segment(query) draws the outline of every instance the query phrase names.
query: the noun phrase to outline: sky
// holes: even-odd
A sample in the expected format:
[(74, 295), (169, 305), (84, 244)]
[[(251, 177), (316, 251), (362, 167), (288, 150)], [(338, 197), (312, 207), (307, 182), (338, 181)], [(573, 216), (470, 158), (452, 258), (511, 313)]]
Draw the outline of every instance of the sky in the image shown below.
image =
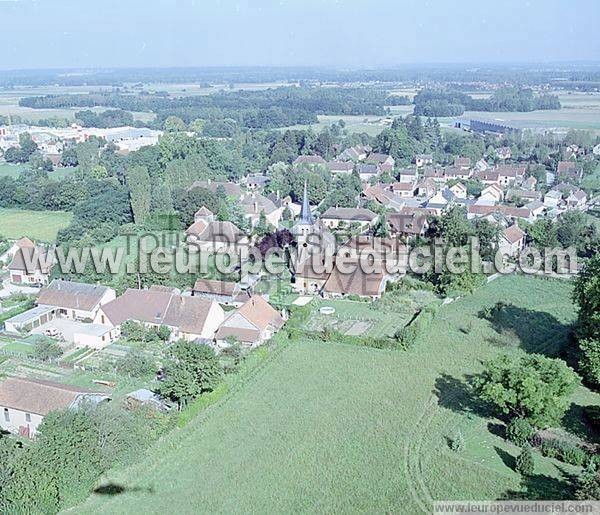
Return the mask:
[(396, 65), (422, 63), (478, 63), (600, 60), (600, 0), (225, 0), (0, 0), (0, 69), (45, 68), (218, 66), (329, 66), (351, 68), (392, 67)]

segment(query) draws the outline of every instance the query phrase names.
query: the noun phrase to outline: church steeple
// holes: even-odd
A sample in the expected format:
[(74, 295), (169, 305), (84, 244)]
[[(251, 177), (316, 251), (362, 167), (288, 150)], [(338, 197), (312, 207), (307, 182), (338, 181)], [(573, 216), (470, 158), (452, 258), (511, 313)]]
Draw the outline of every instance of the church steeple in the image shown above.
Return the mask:
[(308, 197), (307, 188), (307, 181), (305, 180), (304, 186), (304, 190), (303, 201), (300, 215), (300, 219), (299, 223), (305, 225), (314, 225), (314, 220), (310, 208)]

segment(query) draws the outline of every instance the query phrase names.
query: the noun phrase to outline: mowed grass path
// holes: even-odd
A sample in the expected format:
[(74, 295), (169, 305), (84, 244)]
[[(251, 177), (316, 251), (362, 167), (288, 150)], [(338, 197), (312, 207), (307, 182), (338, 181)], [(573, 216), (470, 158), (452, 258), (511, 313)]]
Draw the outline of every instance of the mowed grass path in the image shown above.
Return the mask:
[[(506, 465), (519, 451), (489, 429), (488, 424), (496, 422), (478, 411), (477, 404), (464, 387), (464, 376), (482, 370), (481, 361), (503, 352), (518, 353), (540, 350), (552, 354), (566, 341), (566, 324), (574, 319), (570, 283), (514, 276), (500, 278), (470, 296), (441, 308), (427, 335), (408, 353), (309, 341), (291, 341), (244, 386), (224, 401), (212, 406), (184, 428), (176, 430), (160, 441), (138, 465), (113, 472), (100, 483), (122, 486), (124, 492), (111, 496), (94, 494), (86, 503), (71, 510), (75, 513), (226, 513), (355, 512), (430, 513), (433, 499), (496, 499), (521, 488), (519, 476)], [(560, 498), (566, 489), (561, 475), (574, 470), (536, 455), (535, 483), (545, 497)], [(500, 301), (514, 303), (501, 320), (489, 321), (477, 316), (481, 309)], [(449, 450), (447, 440), (459, 429), (466, 439), (466, 448), (460, 455)], [(598, 403), (598, 396), (580, 387), (576, 397), (578, 403)], [(496, 341), (502, 333), (503, 345)]]
[(55, 211), (38, 211), (14, 209), (0, 209), (0, 235), (13, 239), (17, 239), (26, 236), (35, 240), (40, 240), (46, 242), (53, 242), (56, 238), (58, 231), (68, 226), (73, 215), (69, 212)]

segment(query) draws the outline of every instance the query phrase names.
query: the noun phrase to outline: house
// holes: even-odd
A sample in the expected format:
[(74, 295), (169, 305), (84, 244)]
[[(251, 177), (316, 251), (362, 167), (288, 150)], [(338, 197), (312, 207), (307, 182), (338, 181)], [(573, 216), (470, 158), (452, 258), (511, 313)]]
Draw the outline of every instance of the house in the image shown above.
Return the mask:
[(444, 174), (446, 181), (455, 179), (468, 180), (471, 176), (471, 172), (470, 168), (460, 167), (453, 166), (455, 167), (449, 167), (444, 169)]
[(349, 226), (353, 224), (359, 224), (362, 231), (365, 230), (376, 222), (378, 215), (369, 209), (361, 208), (339, 208), (331, 207), (324, 212), (321, 217), (321, 220), (325, 226), (331, 229), (341, 228), (339, 226)]
[(105, 286), (93, 284), (87, 284), (55, 279), (48, 285), (41, 289), (37, 301), (38, 305), (43, 306), (48, 306), (56, 309), (57, 316), (78, 320), (93, 320), (101, 306), (115, 299), (117, 294), (114, 289)]
[(479, 172), (475, 174), (475, 178), (484, 184), (488, 185), (495, 184), (500, 184), (500, 173), (496, 170), (487, 170), (485, 171)]
[(562, 200), (562, 195), (560, 191), (554, 190), (550, 190), (545, 194), (543, 202), (546, 207), (551, 208), (556, 208)]
[(562, 179), (581, 180), (582, 176), (582, 171), (580, 167), (578, 167), (577, 163), (573, 161), (559, 161), (557, 165), (557, 176)]
[(253, 193), (241, 199), (240, 207), (250, 221), (253, 228), (258, 223), (261, 213), (264, 213), (267, 221), (271, 226), (278, 227), (282, 215), (283, 209), (282, 207), (276, 207), (274, 203), (268, 198), (257, 193)]
[(398, 213), (390, 213), (386, 215), (386, 219), (391, 235), (403, 237), (407, 242), (416, 237), (424, 237), (429, 226), (427, 218), (428, 214), (435, 214), (435, 211), (430, 210), (405, 208)]
[(547, 209), (543, 202), (535, 200), (525, 205), (525, 207), (530, 210), (532, 215), (534, 219), (536, 219), (544, 215)]
[(395, 162), (394, 158), (389, 155), (380, 153), (371, 152), (366, 159), (366, 163), (372, 164), (376, 164), (381, 172), (389, 172), (393, 170)]
[(194, 218), (194, 222), (204, 221), (205, 222), (211, 222), (215, 220), (215, 216), (214, 213), (204, 206), (203, 206), (195, 213)]
[(350, 161), (332, 161), (327, 164), (329, 170), (333, 175), (340, 174), (351, 174), (354, 169), (354, 162)]
[(224, 281), (204, 279), (198, 279), (195, 283), (192, 289), (192, 296), (202, 297), (207, 299), (216, 301), (220, 304), (231, 305), (237, 306), (243, 304), (249, 297), (247, 292), (242, 289), (240, 283), (229, 281)]
[(362, 163), (357, 165), (357, 170), (361, 181), (365, 182), (369, 182), (373, 177), (376, 177), (382, 172), (377, 164), (369, 163)]
[(7, 262), (13, 258), (17, 251), (21, 248), (27, 248), (34, 249), (35, 245), (33, 241), (27, 237), (23, 237), (18, 240), (14, 241), (11, 246), (1, 257), (6, 260), (8, 258)]
[(321, 292), (323, 287), (330, 276), (333, 261), (329, 255), (325, 252), (318, 252), (292, 262), (292, 270), (293, 274), (292, 281), (292, 286), (297, 292), (305, 294), (317, 294)]
[(268, 176), (260, 174), (250, 174), (243, 179), (246, 186), (249, 190), (254, 191), (262, 189), (270, 182), (270, 178)]
[(92, 391), (84, 388), (47, 381), (9, 377), (0, 384), (0, 427), (5, 431), (25, 437), (35, 438), (37, 431), (45, 416), (54, 411), (69, 409), (76, 409), (82, 406), (97, 405), (102, 402), (108, 401), (109, 397), (106, 393)]
[(215, 335), (215, 339), (219, 347), (227, 347), (227, 340), (234, 339), (238, 341), (245, 346), (252, 347), (258, 346), (273, 336), (283, 326), (285, 322), (281, 314), (270, 305), (262, 296), (254, 295), (247, 300), (243, 305), (226, 317)]
[(420, 197), (424, 197), (428, 198), (434, 195), (437, 191), (437, 186), (434, 180), (430, 178), (426, 178), (421, 181), (415, 186), (415, 195)]
[(311, 166), (326, 165), (327, 163), (323, 157), (316, 155), (300, 155), (293, 161), (293, 165), (298, 166)]
[(356, 145), (346, 149), (336, 157), (338, 161), (351, 161), (355, 162), (364, 160), (371, 151), (371, 147), (367, 145)]
[(417, 180), (418, 176), (418, 170), (410, 168), (407, 168), (400, 170), (398, 181), (404, 183), (410, 183), (414, 184)]
[(486, 160), (482, 158), (478, 160), (475, 164), (474, 168), (475, 172), (482, 172), (487, 170), (490, 168), (489, 165)]
[(391, 185), (391, 189), (393, 193), (398, 195), (401, 197), (410, 197), (414, 196), (415, 188), (415, 182), (396, 182)]
[(186, 231), (187, 243), (194, 246), (202, 251), (211, 252), (217, 252), (223, 250), (229, 250), (234, 251), (247, 246), (249, 241), (247, 236), (236, 226), (231, 221), (217, 221), (207, 222), (200, 220), (192, 224)]
[(9, 278), (12, 283), (28, 285), (43, 285), (48, 283), (49, 277), (54, 261), (53, 254), (42, 247), (38, 246), (31, 247), (25, 246), (17, 249), (8, 267), (9, 271)]
[(417, 167), (420, 167), (433, 164), (433, 155), (431, 154), (417, 154), (414, 159), (414, 162)]
[(586, 210), (587, 194), (583, 190), (579, 189), (576, 191), (571, 193), (566, 199), (567, 208), (571, 209)]
[(496, 157), (501, 160), (511, 159), (512, 155), (512, 151), (511, 151), (510, 147), (505, 146), (496, 149), (495, 152)]
[(385, 290), (388, 278), (382, 267), (377, 267), (374, 272), (367, 273), (358, 259), (353, 262), (346, 260), (345, 267), (349, 268), (353, 271), (346, 273), (341, 267), (335, 266), (323, 287), (323, 295), (329, 298), (344, 297), (350, 295), (375, 300), (380, 298)]
[(529, 202), (530, 201), (541, 200), (542, 196), (542, 193), (537, 191), (532, 191), (520, 188), (510, 188), (506, 193), (505, 198), (508, 200), (516, 200), (520, 199), (523, 201)]
[(149, 289), (127, 289), (124, 294), (100, 308), (94, 321), (96, 324), (109, 325), (120, 329), (123, 322), (131, 320), (142, 324), (148, 327), (156, 327), (165, 326), (171, 329), (171, 340), (183, 339), (191, 341), (201, 338), (212, 339), (216, 331), (224, 318), (224, 311), (218, 303), (213, 300), (196, 296), (184, 296), (174, 289), (153, 286)]
[(467, 198), (467, 189), (465, 185), (461, 182), (459, 182), (448, 188), (457, 196), (455, 197), (462, 198)]
[(213, 193), (217, 193), (218, 190), (222, 190), (227, 197), (234, 198), (240, 198), (242, 195), (242, 190), (239, 184), (232, 182), (224, 182), (214, 181), (210, 179), (206, 181), (196, 181), (187, 189), (190, 190), (197, 188), (202, 188), (207, 189)]
[(446, 188), (439, 191), (427, 201), (426, 208), (435, 211), (437, 215), (441, 214), (445, 209), (451, 206), (454, 202), (455, 196), (450, 189)]
[(537, 179), (533, 176), (531, 176), (522, 181), (521, 187), (524, 189), (531, 191), (535, 191), (537, 183)]
[(518, 225), (516, 223), (504, 229), (500, 235), (499, 242), (499, 250), (506, 256), (513, 258), (517, 257), (520, 252), (525, 246), (525, 232), (520, 229)]
[(464, 170), (469, 170), (471, 167), (471, 159), (467, 157), (456, 157), (454, 161), (454, 167)]
[(496, 184), (491, 184), (482, 190), (479, 199), (481, 200), (485, 199), (490, 201), (494, 203), (500, 203), (504, 197), (504, 194), (501, 188)]
[(499, 184), (505, 187), (513, 185), (516, 181), (524, 176), (526, 168), (524, 165), (498, 165), (495, 169), (499, 174)]

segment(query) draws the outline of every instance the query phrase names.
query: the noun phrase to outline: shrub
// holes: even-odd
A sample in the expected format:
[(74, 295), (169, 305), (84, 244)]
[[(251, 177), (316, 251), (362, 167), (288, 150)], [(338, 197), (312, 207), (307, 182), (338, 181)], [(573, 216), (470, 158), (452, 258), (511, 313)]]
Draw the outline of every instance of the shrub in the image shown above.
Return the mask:
[(600, 431), (600, 406), (585, 406), (583, 409), (584, 418), (588, 423), (595, 431)]
[(542, 442), (539, 449), (543, 456), (550, 458), (554, 458), (567, 463), (578, 466), (583, 466), (588, 458), (588, 453), (584, 450), (573, 444), (554, 440), (547, 440)]
[(534, 463), (533, 454), (530, 446), (526, 445), (516, 459), (515, 470), (523, 476), (529, 476), (533, 474), (534, 467)]
[(516, 445), (520, 447), (530, 443), (535, 433), (535, 430), (528, 420), (518, 417), (511, 420), (506, 429), (506, 437)]
[(121, 332), (124, 337), (131, 340), (136, 341), (143, 341), (146, 333), (146, 329), (140, 324), (136, 322), (132, 321), (127, 321), (122, 324), (121, 328)]
[(45, 361), (49, 361), (57, 359), (63, 354), (63, 350), (55, 341), (48, 338), (44, 338), (39, 340), (35, 343), (34, 352), (35, 356), (39, 359)]
[(136, 350), (132, 350), (116, 362), (116, 371), (120, 374), (132, 377), (143, 377), (154, 373), (155, 369), (155, 365), (152, 359), (144, 353)]
[(457, 431), (455, 435), (451, 440), (450, 442), (450, 446), (451, 450), (458, 453), (463, 451), (465, 445), (464, 438), (461, 431)]

